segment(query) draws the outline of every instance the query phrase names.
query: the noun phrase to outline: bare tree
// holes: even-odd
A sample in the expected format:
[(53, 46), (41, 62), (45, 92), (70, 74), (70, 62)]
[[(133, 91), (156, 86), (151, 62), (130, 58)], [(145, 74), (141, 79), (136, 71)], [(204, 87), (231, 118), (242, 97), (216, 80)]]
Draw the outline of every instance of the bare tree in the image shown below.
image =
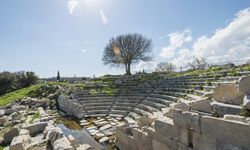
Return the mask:
[(188, 64), (192, 70), (198, 70), (198, 69), (202, 70), (207, 68), (209, 64), (208, 63), (205, 58), (201, 57), (200, 58), (196, 57), (193, 57), (193, 61), (192, 62)]
[(133, 34), (128, 34), (117, 36), (118, 37), (113, 37), (106, 46), (104, 50), (102, 61), (104, 62), (104, 65), (109, 65), (117, 67), (124, 66), (125, 66), (126, 74), (129, 75), (131, 74), (131, 64), (137, 63), (140, 61), (148, 61), (152, 60), (152, 55), (151, 57), (150, 53), (152, 50), (152, 42), (151, 40), (146, 38), (140, 34), (135, 33)]
[(176, 68), (175, 65), (171, 64), (173, 63), (162, 62), (160, 63), (156, 66), (155, 71), (160, 72), (170, 72), (168, 73), (173, 72), (174, 72)]

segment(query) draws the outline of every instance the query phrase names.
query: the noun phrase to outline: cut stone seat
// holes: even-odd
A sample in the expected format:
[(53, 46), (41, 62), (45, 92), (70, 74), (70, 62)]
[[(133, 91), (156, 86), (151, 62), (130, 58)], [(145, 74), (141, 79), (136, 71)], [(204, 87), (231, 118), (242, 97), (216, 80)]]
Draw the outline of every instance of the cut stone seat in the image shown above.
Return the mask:
[(114, 106), (120, 107), (118, 106), (125, 107), (123, 106), (130, 107), (134, 107), (138, 104), (136, 103), (130, 103), (120, 102), (116, 102), (115, 101)]
[(152, 101), (145, 100), (141, 103), (146, 105), (149, 106), (150, 106), (156, 109), (161, 110), (161, 108), (164, 108), (169, 106), (170, 105), (165, 105), (161, 103), (154, 102)]
[(78, 97), (77, 100), (104, 100), (102, 99), (108, 100), (112, 100), (115, 98), (113, 97), (93, 97), (95, 96), (91, 97), (88, 96), (84, 97)]
[(119, 117), (122, 118), (126, 116), (122, 115), (116, 114), (111, 114), (110, 112), (109, 116), (113, 117), (117, 118), (115, 117)]
[(212, 91), (217, 87), (215, 86), (203, 86), (203, 89), (207, 91)]
[(97, 110), (109, 110), (111, 108), (111, 104), (110, 106), (92, 106), (84, 107), (86, 111)]
[(250, 71), (241, 71), (243, 72), (238, 72), (239, 74), (244, 75), (250, 75)]
[(194, 93), (200, 96), (210, 96), (214, 93), (210, 91), (198, 90), (194, 90)]
[(136, 120), (142, 116), (134, 112), (129, 112), (128, 117), (133, 118), (131, 119)]
[(85, 105), (83, 104), (92, 103), (113, 103), (114, 100), (110, 101), (112, 100), (106, 101), (108, 100), (88, 100), (90, 101), (86, 100), (84, 101), (79, 101), (79, 103)]
[(88, 116), (89, 115), (96, 114), (108, 114), (109, 112), (109, 110), (89, 110), (91, 111), (87, 111)]
[(113, 110), (121, 110), (126, 111), (130, 111), (135, 107), (122, 106), (118, 106), (114, 105), (112, 109)]
[(158, 87), (163, 88), (193, 88), (193, 86), (191, 85), (180, 85), (174, 84), (176, 85), (171, 85), (165, 84), (167, 85), (162, 85)]
[(138, 103), (143, 99), (121, 99), (123, 100), (119, 99), (115, 101), (117, 102), (115, 103)]
[(131, 124), (135, 124), (136, 122), (136, 121), (128, 116), (127, 115), (124, 119), (127, 123)]
[(183, 88), (166, 88), (163, 90), (174, 92), (181, 92), (186, 93), (190, 91), (191, 91), (191, 89)]
[(177, 97), (182, 97), (186, 95), (186, 93), (176, 92), (166, 91), (162, 91), (160, 94), (172, 96)]
[(125, 116), (129, 113), (129, 111), (117, 110), (111, 110), (110, 114), (117, 114)]
[(88, 114), (84, 115), (84, 117), (104, 117), (108, 115), (106, 114)]
[(226, 114), (239, 115), (242, 109), (242, 106), (229, 104), (222, 103), (214, 101), (215, 102), (213, 102), (210, 104), (214, 111), (220, 116), (224, 116)]
[(242, 77), (241, 76), (238, 76), (234, 77), (223, 77), (219, 78), (219, 81), (233, 81), (234, 82), (240, 80), (238, 79)]
[(211, 82), (212, 84), (212, 86), (227, 85), (230, 84), (234, 84), (237, 82), (235, 81), (217, 81), (215, 82)]
[(151, 115), (153, 114), (145, 110), (138, 108), (134, 108), (132, 111), (136, 113), (142, 115), (140, 116), (147, 115)]
[(188, 100), (195, 101), (205, 99), (202, 97), (197, 95), (191, 94), (187, 94), (186, 96)]
[(159, 103), (164, 105), (169, 106), (169, 104), (173, 103), (173, 101), (164, 99), (162, 98), (158, 98), (158, 96), (156, 97), (152, 97), (156, 95), (151, 95), (151, 96), (146, 98), (147, 101)]
[(83, 105), (85, 107), (89, 107), (94, 106), (92, 107), (97, 106), (110, 106), (114, 103), (110, 102), (108, 102), (102, 103), (104, 102), (99, 102), (97, 103), (81, 103), (81, 105)]
[(191, 110), (191, 112), (193, 112), (197, 113), (202, 116), (212, 116), (212, 114), (210, 113), (199, 111), (195, 110)]
[(178, 97), (166, 95), (158, 94), (154, 94), (150, 95), (150, 97), (154, 97), (163, 99), (176, 102), (178, 99)]
[(152, 113), (153, 115), (153, 112), (157, 112), (161, 111), (153, 107), (143, 104), (139, 104), (137, 107), (141, 109), (146, 110), (148, 112)]

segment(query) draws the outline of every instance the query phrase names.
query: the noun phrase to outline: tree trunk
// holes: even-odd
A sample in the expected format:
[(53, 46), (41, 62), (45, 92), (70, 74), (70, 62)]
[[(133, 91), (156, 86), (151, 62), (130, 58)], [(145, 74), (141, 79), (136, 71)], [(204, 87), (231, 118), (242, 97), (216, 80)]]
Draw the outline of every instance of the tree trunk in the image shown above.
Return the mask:
[(127, 69), (126, 73), (127, 75), (131, 75), (131, 71), (130, 68), (131, 64), (129, 62), (127, 65)]

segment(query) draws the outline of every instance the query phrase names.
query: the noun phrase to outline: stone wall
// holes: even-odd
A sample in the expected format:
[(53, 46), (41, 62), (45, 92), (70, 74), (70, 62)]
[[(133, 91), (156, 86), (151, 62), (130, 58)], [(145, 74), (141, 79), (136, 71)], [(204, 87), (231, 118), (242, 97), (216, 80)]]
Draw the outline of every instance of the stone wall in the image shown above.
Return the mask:
[[(124, 150), (191, 150), (216, 150), (214, 149), (223, 150), (250, 150), (250, 118), (240, 116), (232, 115), (228, 115), (223, 118), (218, 118), (207, 116), (202, 116), (197, 113), (186, 111), (182, 111), (174, 108), (173, 113), (173, 118), (169, 118), (165, 116), (158, 116), (156, 120), (150, 124), (144, 124), (144, 126), (127, 124), (118, 126), (117, 135), (116, 145), (119, 149)], [(149, 121), (153, 119), (149, 117)]]
[(73, 116), (77, 118), (83, 118), (84, 114), (84, 110), (83, 106), (79, 104), (76, 100), (72, 99), (71, 100), (68, 96), (60, 95), (58, 99), (58, 104), (59, 108), (65, 112), (69, 115)]

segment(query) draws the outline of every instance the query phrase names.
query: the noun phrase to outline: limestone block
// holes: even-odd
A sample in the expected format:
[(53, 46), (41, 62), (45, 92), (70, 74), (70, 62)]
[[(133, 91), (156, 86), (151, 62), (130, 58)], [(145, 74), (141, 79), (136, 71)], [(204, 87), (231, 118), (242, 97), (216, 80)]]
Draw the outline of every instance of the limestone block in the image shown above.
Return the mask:
[(164, 116), (169, 118), (173, 118), (173, 110), (175, 109), (171, 108), (166, 108), (169, 110), (167, 111), (163, 114)]
[[(175, 139), (173, 140), (179, 141), (184, 144), (188, 144), (188, 130), (180, 128), (176, 126), (174, 126), (173, 120), (169, 118), (165, 117), (166, 118), (161, 118), (156, 120), (155, 123), (155, 136), (159, 136), (170, 139)], [(166, 144), (168, 145), (168, 140)]]
[(250, 146), (250, 138), (246, 138), (250, 135), (250, 126), (244, 123), (235, 121), (232, 121), (206, 116), (201, 118), (201, 131), (202, 135), (203, 135), (218, 139), (230, 144), (240, 146), (245, 148), (249, 148)]
[(196, 150), (215, 150), (216, 148), (216, 139), (203, 135), (197, 134), (198, 133), (193, 133), (193, 148)]
[(21, 136), (14, 137), (9, 148), (11, 149), (9, 150), (25, 150), (25, 148), (28, 143), (29, 141), (30, 143), (30, 136), (28, 135), (19, 135)]
[(190, 109), (190, 105), (187, 104), (182, 102), (180, 102), (176, 103), (170, 104), (170, 107), (174, 109), (179, 109), (183, 111), (189, 111)]
[(129, 135), (124, 133), (124, 132), (119, 131), (121, 130), (117, 130), (116, 135), (117, 139), (116, 137), (115, 145), (121, 150), (125, 150), (129, 148), (130, 142)]
[(144, 116), (141, 117), (137, 119), (137, 122), (140, 127), (146, 126), (150, 126), (156, 118), (152, 117), (154, 116), (149, 117), (144, 115)]
[(246, 120), (247, 118), (243, 116), (235, 115), (224, 115), (224, 119), (233, 121), (237, 121), (241, 122), (246, 123)]
[(225, 116), (223, 115), (228, 114), (239, 115), (241, 111), (242, 107), (237, 105), (226, 104), (214, 101), (214, 102), (211, 103), (211, 105), (214, 111), (217, 112), (218, 115), (221, 116)]
[[(243, 107), (249, 110), (250, 110), (250, 95), (246, 95), (244, 98), (243, 103)], [(249, 86), (250, 86), (250, 85), (249, 84)]]
[(35, 136), (37, 134), (42, 133), (46, 126), (47, 126), (47, 122), (40, 122), (36, 123), (29, 125), (23, 127), (23, 129), (27, 129), (29, 132), (31, 136)]
[(170, 148), (166, 145), (156, 140), (154, 140), (152, 141), (153, 149), (154, 150), (173, 150)]
[(23, 129), (21, 129), (19, 133), (19, 135), (29, 135), (29, 130)]
[(66, 137), (62, 137), (64, 138), (57, 139), (53, 144), (53, 150), (74, 150), (74, 148), (72, 147), (70, 142), (69, 141)]
[(15, 127), (11, 129), (7, 132), (5, 133), (4, 134), (4, 143), (7, 144), (11, 143), (12, 139), (15, 137), (19, 135), (19, 129)]
[(242, 93), (239, 89), (239, 87), (235, 84), (230, 84), (228, 85), (221, 85), (217, 87), (214, 89), (214, 93), (213, 97), (215, 101), (222, 102), (222, 103), (238, 105), (242, 104), (244, 95), (244, 93)]
[(186, 129), (191, 130), (191, 129), (198, 133), (200, 133), (200, 115), (198, 113), (188, 112), (183, 112), (179, 110), (174, 110), (173, 113), (173, 119), (174, 125), (178, 126), (178, 127)]
[(205, 100), (200, 100), (192, 102), (191, 105), (191, 109), (194, 110), (200, 111), (202, 112), (211, 113), (212, 110), (210, 104), (212, 101), (211, 99), (203, 99)]
[(245, 76), (247, 77), (242, 77), (239, 81), (239, 86), (240, 92), (241, 90), (244, 94), (249, 95), (250, 95), (250, 76)]
[(233, 145), (230, 143), (226, 143), (222, 140), (217, 140), (216, 143), (216, 149), (221, 150), (249, 150), (249, 148), (247, 149), (243, 147), (235, 145)]

